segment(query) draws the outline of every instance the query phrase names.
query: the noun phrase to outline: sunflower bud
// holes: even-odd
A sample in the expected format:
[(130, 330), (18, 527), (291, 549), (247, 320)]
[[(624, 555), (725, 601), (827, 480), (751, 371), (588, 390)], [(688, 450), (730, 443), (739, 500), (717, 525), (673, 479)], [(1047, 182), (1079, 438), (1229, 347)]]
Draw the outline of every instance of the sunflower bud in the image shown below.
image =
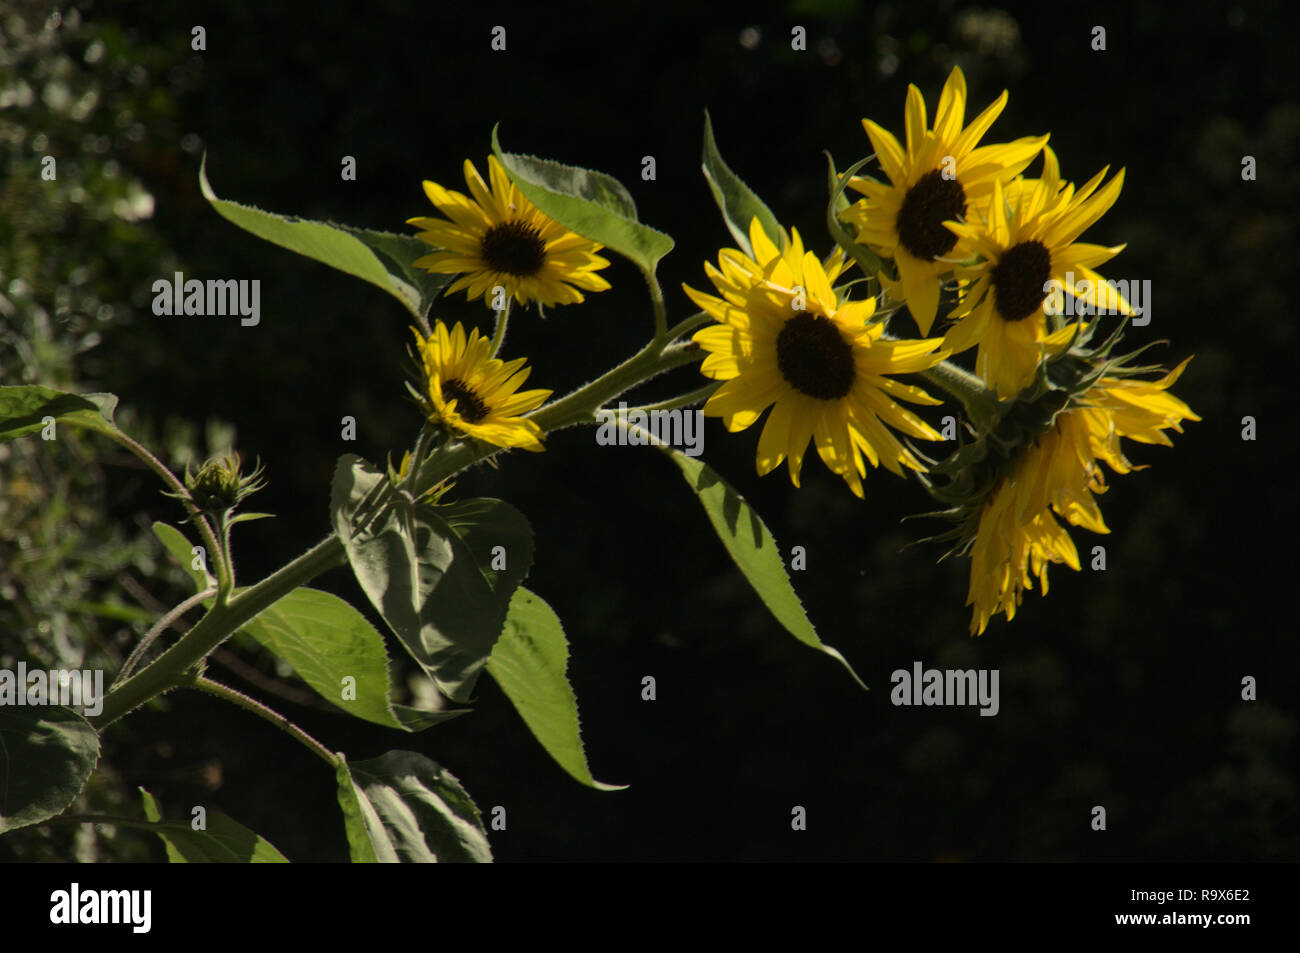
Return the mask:
[(261, 476), (263, 469), (259, 464), (247, 477), (241, 473), (241, 459), (237, 453), (230, 456), (209, 458), (194, 474), (187, 465), (184, 482), (190, 499), (200, 511), (207, 513), (224, 514), (236, 507), (244, 498), (265, 486)]

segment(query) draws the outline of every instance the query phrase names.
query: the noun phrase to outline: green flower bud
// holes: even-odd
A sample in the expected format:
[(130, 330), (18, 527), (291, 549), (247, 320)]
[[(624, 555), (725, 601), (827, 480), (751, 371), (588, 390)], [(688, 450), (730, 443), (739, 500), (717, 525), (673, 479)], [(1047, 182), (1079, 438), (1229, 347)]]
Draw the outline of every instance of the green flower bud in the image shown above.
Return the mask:
[(247, 477), (241, 473), (241, 459), (237, 453), (226, 457), (213, 457), (208, 460), (193, 474), (187, 465), (184, 481), (191, 500), (199, 510), (205, 513), (227, 513), (239, 504), (244, 498), (265, 486), (261, 476), (263, 469), (259, 464)]

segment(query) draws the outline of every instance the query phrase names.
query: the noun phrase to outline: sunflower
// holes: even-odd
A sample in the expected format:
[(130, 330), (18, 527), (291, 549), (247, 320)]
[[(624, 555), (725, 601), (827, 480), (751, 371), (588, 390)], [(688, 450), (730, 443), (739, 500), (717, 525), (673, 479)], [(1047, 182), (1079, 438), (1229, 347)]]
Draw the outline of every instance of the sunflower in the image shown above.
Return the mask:
[(1038, 577), (1044, 596), (1048, 591), (1047, 566), (1051, 563), (1064, 563), (1077, 572), (1080, 568), (1077, 551), (1069, 535), (1047, 508), (1028, 518), (1016, 515), (1015, 483), (1003, 482), (981, 512), (976, 540), (971, 552), (971, 575), (966, 604), (974, 606), (970, 635), (982, 635), (992, 617), (1002, 611), (1009, 621), (1014, 618), (1024, 589), (1033, 589), (1033, 577)]
[(705, 404), (704, 414), (721, 418), (732, 433), (748, 428), (771, 406), (758, 446), (756, 464), (759, 475), (766, 475), (787, 459), (792, 482), (797, 488), (803, 459), (810, 439), (828, 468), (843, 478), (857, 496), (862, 497), (863, 456), (901, 476), (903, 466), (920, 471), (925, 468), (884, 424), (917, 438), (936, 440), (943, 438), (915, 413), (899, 405), (894, 398), (932, 406), (941, 403), (919, 388), (884, 375), (922, 371), (943, 359), (938, 340), (883, 340), (883, 323), (866, 324), (875, 310), (875, 300), (841, 301), (830, 286), (843, 268), (838, 254), (825, 265), (803, 247), (796, 230), (782, 254), (755, 219), (749, 228), (754, 259), (732, 248), (719, 253), (720, 269), (705, 267), (723, 299), (683, 286), (685, 292), (719, 324), (698, 331), (693, 338), (708, 354), (701, 366), (702, 374), (724, 382)]
[(449, 220), (416, 216), (406, 222), (423, 230), (417, 237), (439, 250), (416, 260), (413, 264), (435, 274), (463, 274), (447, 288), (448, 295), (465, 288), (469, 299), (490, 296), (497, 285), (522, 305), (535, 300), (545, 306), (583, 302), (581, 290), (598, 291), (609, 289), (609, 283), (595, 272), (609, 265), (609, 261), (597, 254), (603, 246), (573, 233), (540, 212), (510, 181), (494, 155), (488, 159), (492, 189), (488, 188), (470, 160), (464, 162), (464, 175), (473, 199), (429, 181), (422, 183), (427, 197)]
[(988, 206), (994, 182), (1011, 180), (1027, 166), (1046, 143), (1048, 136), (1022, 138), (1008, 144), (976, 146), (1005, 106), (1008, 96), (1006, 91), (965, 128), (966, 84), (961, 68), (954, 68), (942, 89), (933, 128), (928, 130), (925, 103), (916, 85), (909, 86), (905, 113), (906, 151), (892, 134), (867, 118), (862, 122), (889, 184), (854, 176), (849, 185), (865, 196), (842, 214), (858, 230), (858, 238), (880, 256), (894, 259), (900, 279), (892, 293), (905, 300), (923, 335), (928, 335), (937, 312), (942, 275), (952, 269), (952, 261), (972, 257), (968, 248), (943, 222), (966, 218)]
[(978, 343), (976, 372), (1004, 398), (1012, 397), (1031, 382), (1040, 360), (1066, 349), (1076, 329), (1068, 325), (1050, 332), (1046, 309), (1061, 310), (1059, 296), (1047, 293), (1051, 283), (1097, 312), (1132, 314), (1129, 304), (1092, 269), (1116, 256), (1125, 246), (1104, 246), (1074, 241), (1115, 203), (1124, 182), (1124, 169), (1098, 190), (1106, 168), (1077, 191), (1059, 181), (1053, 155), (1043, 179), (1018, 183), (1014, 196), (997, 181), (986, 217), (975, 216), (964, 223), (948, 222), (948, 228), (982, 258), (977, 264), (956, 268), (955, 275), (969, 285), (951, 316), (958, 319), (944, 337), (945, 347), (957, 354)]
[(970, 630), (973, 635), (983, 634), (991, 617), (1001, 611), (1012, 620), (1026, 588), (1032, 588), (1031, 574), (1039, 579), (1044, 594), (1048, 592), (1047, 565), (1061, 562), (1079, 571), (1078, 551), (1058, 519), (1097, 533), (1109, 533), (1094, 497), (1107, 489), (1101, 462), (1120, 475), (1137, 468), (1123, 455), (1121, 437), (1149, 444), (1173, 445), (1165, 430), (1182, 433), (1182, 420), (1201, 420), (1184, 402), (1167, 392), (1186, 367), (1190, 358), (1156, 382), (1105, 376), (1084, 393), (1082, 402), (1058, 414), (1051, 429), (1019, 453), (1009, 473), (995, 484), (979, 515), (978, 528), (971, 550), (971, 574), (966, 604), (974, 607)]
[(442, 322), (438, 322), (431, 337), (426, 339), (413, 328), (425, 375), (426, 409), (431, 420), (444, 425), (453, 432), (502, 447), (518, 447), (533, 451), (544, 451), (542, 432), (536, 423), (518, 415), (537, 408), (550, 396), (552, 390), (517, 391), (531, 373), (524, 357), (507, 362), (491, 357), (491, 342), (474, 328), (467, 337), (460, 322), (450, 332)]

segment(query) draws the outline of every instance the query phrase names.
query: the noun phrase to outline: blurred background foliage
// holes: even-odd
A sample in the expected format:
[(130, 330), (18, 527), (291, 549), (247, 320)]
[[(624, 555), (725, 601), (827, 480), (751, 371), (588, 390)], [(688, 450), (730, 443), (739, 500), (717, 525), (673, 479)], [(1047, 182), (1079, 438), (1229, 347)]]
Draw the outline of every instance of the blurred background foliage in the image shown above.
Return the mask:
[[(899, 520), (932, 507), (916, 485), (872, 473), (863, 504), (815, 461), (796, 492), (782, 473), (754, 476), (755, 431), (731, 437), (711, 421), (704, 454), (762, 513), (783, 547), (805, 546), (809, 567), (793, 579), (824, 639), (844, 652), (873, 689), (863, 695), (836, 665), (785, 636), (732, 567), (673, 468), (646, 450), (597, 448), (589, 430), (555, 434), (546, 452), (466, 475), (457, 492), (507, 497), (532, 518), (539, 559), (528, 584), (556, 608), (572, 641), (571, 670), (594, 774), (632, 787), (610, 795), (577, 787), (541, 751), (493, 683), (482, 682), (475, 714), (410, 738), (326, 713), (276, 662), (241, 644), (223, 649), (215, 674), (276, 705), (332, 747), (365, 758), (399, 746), (422, 751), (456, 772), (483, 810), (505, 805), (510, 827), (491, 838), (498, 859), (1297, 860), (1297, 650), (1291, 634), (1295, 328), (1282, 288), (1295, 255), (1300, 117), (1280, 3), (1188, 3), (1175, 14), (1127, 4), (1062, 7), (798, 0), (731, 17), (673, 3), (422, 6), (379, 0), (359, 9), (237, 1), (177, 5), (11, 3), (0, 8), (0, 380), (121, 394), (120, 422), (175, 466), (231, 446), (265, 462), (270, 482), (255, 508), (279, 514), (236, 532), (241, 579), (260, 578), (324, 534), (332, 462), (345, 451), (379, 460), (411, 439), (420, 423), (402, 388), (408, 322), (382, 293), (240, 233), (208, 208), (196, 186), (201, 153), (218, 195), (276, 211), (395, 231), (426, 208), (421, 178), (459, 189), (464, 157), (483, 167), (493, 122), (505, 148), (601, 169), (625, 181), (647, 220), (679, 242), (660, 270), (673, 315), (689, 313), (680, 282), (707, 287), (701, 264), (730, 242), (698, 169), (704, 107), (711, 109), (722, 155), (820, 254), (826, 252), (824, 149), (843, 167), (870, 151), (859, 121), (865, 115), (900, 133), (907, 83), (918, 83), (931, 105), (953, 64), (966, 70), (973, 114), (1007, 87), (1011, 98), (989, 141), (1049, 131), (1067, 177), (1082, 182), (1104, 165), (1129, 169), (1123, 196), (1085, 240), (1129, 245), (1104, 274), (1153, 281), (1153, 322), (1128, 341), (1170, 340), (1154, 352), (1168, 364), (1197, 355), (1176, 390), (1203, 418), (1168, 448), (1134, 446), (1131, 458), (1151, 468), (1115, 480), (1103, 501), (1110, 537), (1073, 533), (1079, 547), (1107, 546), (1107, 572), (1053, 571), (1050, 597), (1029, 593), (1016, 621), (967, 637), (966, 561), (936, 563), (938, 547), (904, 545), (937, 527)], [(53, 444), (30, 439), (0, 446), (0, 662), (114, 668), (158, 611), (186, 594), (147, 526), (181, 518), (150, 477), (105, 442), (64, 429)], [(138, 815), (136, 785), (147, 786), (174, 817), (201, 803), (258, 830), (295, 861), (347, 858), (330, 776), (287, 738), (213, 699), (177, 693), (115, 726), (79, 810)], [(518, 316), (506, 347), (535, 366), (531, 383), (562, 391), (596, 374), (642, 342), (651, 323), (640, 277), (621, 261), (589, 306)], [(1001, 669), (1001, 713), (891, 707), (889, 674), (912, 665)], [(189, 277), (262, 279), (262, 322), (153, 316), (151, 283), (180, 269)], [(162, 849), (131, 834), (48, 827), (0, 839), (0, 858), (161, 859)], [(317, 582), (370, 611), (348, 574), (337, 570)], [(447, 298), (442, 317), (488, 324), (484, 310)], [(693, 381), (685, 370), (645, 388), (650, 396)], [(507, 52), (489, 50), (490, 28), (507, 26)], [(792, 806), (808, 808), (809, 830), (789, 830)], [(1259, 701), (1240, 700), (1243, 676), (1259, 679)], [(642, 676), (657, 677), (658, 701), (640, 701)], [(1088, 828), (1096, 804), (1108, 808), (1107, 833)], [(1241, 441), (1242, 415), (1258, 419), (1259, 440)], [(358, 441), (340, 440), (342, 416), (357, 417)], [(807, 51), (790, 49), (793, 25), (807, 27)], [(357, 158), (357, 181), (340, 180), (342, 157)], [(1107, 50), (1091, 50), (1092, 26), (1106, 26)], [(1257, 180), (1241, 181), (1242, 156), (1256, 157)], [(41, 181), (43, 156), (57, 158), (57, 180)], [(644, 155), (656, 156), (657, 180), (640, 179)], [(193, 26), (206, 30), (206, 51), (191, 50)]]

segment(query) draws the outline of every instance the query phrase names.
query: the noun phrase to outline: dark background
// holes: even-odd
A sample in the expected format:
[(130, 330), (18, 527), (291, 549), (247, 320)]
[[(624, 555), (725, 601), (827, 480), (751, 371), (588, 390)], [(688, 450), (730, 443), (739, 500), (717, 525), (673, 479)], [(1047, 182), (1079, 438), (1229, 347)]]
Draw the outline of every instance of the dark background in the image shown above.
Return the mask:
[[(94, 75), (133, 104), (142, 133), (101, 104), (107, 148), (73, 149), (59, 161), (88, 169), (113, 159), (155, 197), (154, 216), (127, 236), (109, 227), (84, 254), (118, 302), (97, 346), (76, 357), (74, 381), (120, 394), (148, 433), (180, 420), (234, 424), (238, 449), (265, 462), (269, 483), (253, 507), (279, 516), (236, 529), (241, 579), (261, 578), (327, 532), (328, 479), (341, 452), (377, 460), (411, 442), (420, 422), (402, 387), (408, 319), (378, 290), (259, 241), (219, 218), (198, 194), (200, 154), (217, 195), (279, 212), (401, 232), (409, 216), (432, 213), (419, 185), (424, 177), (463, 191), (462, 160), (484, 167), (494, 122), (504, 148), (604, 170), (628, 185), (644, 219), (678, 241), (660, 270), (672, 322), (694, 310), (679, 285), (709, 288), (701, 264), (731, 242), (699, 171), (703, 110), (710, 109), (722, 155), (817, 252), (825, 253), (825, 148), (842, 168), (871, 151), (859, 121), (867, 115), (901, 136), (907, 83), (919, 85), (931, 110), (953, 64), (967, 71), (970, 118), (1006, 87), (1011, 101), (985, 142), (1049, 132), (1066, 177), (1081, 183), (1105, 165), (1129, 170), (1121, 199), (1083, 240), (1129, 246), (1102, 274), (1153, 282), (1153, 322), (1129, 334), (1168, 366), (1196, 355), (1175, 391), (1203, 417), (1169, 448), (1128, 444), (1130, 458), (1151, 468), (1116, 478), (1101, 501), (1110, 537), (1071, 530), (1081, 552), (1106, 545), (1107, 571), (1052, 569), (1050, 596), (1028, 591), (1020, 615), (970, 639), (966, 560), (937, 563), (939, 545), (902, 546), (943, 527), (900, 518), (933, 508), (919, 486), (873, 471), (861, 502), (810, 453), (798, 492), (781, 471), (755, 477), (757, 428), (732, 436), (710, 420), (704, 458), (756, 506), (783, 547), (806, 546), (809, 567), (793, 581), (823, 639), (843, 652), (872, 689), (864, 694), (837, 664), (788, 637), (735, 570), (673, 466), (649, 449), (596, 447), (590, 429), (555, 434), (544, 455), (515, 454), (464, 477), (457, 492), (502, 496), (530, 516), (538, 559), (528, 582), (565, 621), (589, 762), (596, 777), (631, 788), (606, 794), (579, 787), (547, 757), (490, 678), (480, 681), (475, 713), (410, 738), (286, 701), (277, 705), (328, 745), (362, 759), (402, 746), (423, 752), (456, 773), (483, 811), (505, 805), (510, 828), (490, 836), (498, 860), (1297, 860), (1297, 661), (1293, 602), (1295, 318), (1282, 286), (1294, 276), (1299, 108), (1291, 75), (1293, 44), (1280, 3), (986, 7), (962, 3), (803, 2), (697, 16), (702, 4), (276, 4), (81, 4), (82, 24), (60, 41), (75, 63), (96, 39), (106, 44)], [(332, 778), (312, 756), (270, 727), (213, 699), (178, 694), (109, 732), (107, 755), (121, 792), (146, 785), (175, 817), (201, 802), (254, 828), (295, 861), (347, 859)], [(530, 384), (566, 392), (630, 353), (649, 335), (650, 314), (639, 273), (614, 255), (612, 290), (546, 316), (517, 312), (506, 348), (535, 367)], [(189, 277), (262, 279), (261, 326), (244, 329), (235, 318), (155, 318), (150, 285), (176, 265)], [(899, 708), (888, 703), (891, 671), (924, 665), (1000, 669), (1002, 710)], [(114, 519), (180, 519), (141, 473), (108, 464)], [(341, 569), (316, 581), (370, 612), (362, 593)], [(439, 313), (489, 328), (486, 312), (459, 296)], [(51, 247), (67, 249), (87, 227), (71, 214), (53, 227)], [(697, 385), (692, 370), (647, 386), (650, 400)], [(357, 442), (339, 440), (341, 416), (357, 417)], [(792, 806), (808, 808), (808, 831), (790, 831)], [(358, 180), (340, 181), (341, 156), (357, 158)], [(191, 26), (206, 27), (206, 52), (190, 52)], [(793, 25), (807, 27), (808, 51), (790, 50)], [(1257, 181), (1241, 181), (1241, 156), (1257, 157)], [(642, 676), (657, 678), (658, 701), (640, 700)], [(1259, 700), (1240, 700), (1243, 676), (1259, 680)], [(507, 27), (507, 52), (489, 49), (495, 24)], [(1242, 415), (1258, 420), (1258, 441), (1241, 440)], [(1092, 806), (1106, 807), (1108, 830), (1090, 830)], [(641, 181), (642, 156), (656, 157), (658, 180)], [(1092, 26), (1106, 27), (1107, 50), (1091, 50)], [(16, 842), (21, 857), (58, 844)], [(245, 662), (273, 674), (269, 661), (243, 650)], [(746, 26), (761, 33), (752, 50), (739, 41)], [(185, 592), (157, 586), (169, 604)]]

